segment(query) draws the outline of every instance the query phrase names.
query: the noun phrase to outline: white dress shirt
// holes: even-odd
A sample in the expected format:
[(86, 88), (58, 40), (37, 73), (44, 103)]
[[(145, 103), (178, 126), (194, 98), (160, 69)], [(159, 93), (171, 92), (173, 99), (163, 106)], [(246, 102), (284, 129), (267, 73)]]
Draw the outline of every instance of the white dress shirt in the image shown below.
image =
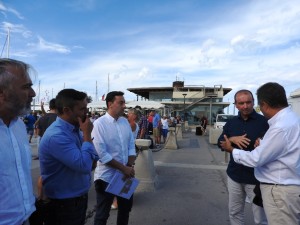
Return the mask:
[(109, 183), (117, 170), (105, 164), (113, 159), (125, 165), (127, 164), (128, 160), (128, 156), (136, 156), (134, 137), (131, 128), (127, 119), (123, 117), (120, 117), (116, 120), (107, 113), (98, 119), (94, 123), (94, 127), (92, 133), (93, 142), (96, 150), (99, 156), (99, 160), (96, 167), (94, 175), (94, 180), (100, 179), (105, 181)]
[(255, 167), (255, 176), (260, 182), (289, 185), (300, 185), (300, 119), (298, 115), (289, 108), (288, 107), (281, 110), (268, 121), (269, 125), (269, 128), (260, 144), (257, 148), (250, 152), (237, 149), (233, 149), (233, 157), (236, 162), (251, 167)]
[(0, 151), (0, 225), (8, 225), (22, 224), (35, 210), (35, 197), (33, 191), (31, 173), (31, 152), (24, 122), (17, 118), (9, 123), (8, 127), (0, 118), (0, 134), (1, 138)]

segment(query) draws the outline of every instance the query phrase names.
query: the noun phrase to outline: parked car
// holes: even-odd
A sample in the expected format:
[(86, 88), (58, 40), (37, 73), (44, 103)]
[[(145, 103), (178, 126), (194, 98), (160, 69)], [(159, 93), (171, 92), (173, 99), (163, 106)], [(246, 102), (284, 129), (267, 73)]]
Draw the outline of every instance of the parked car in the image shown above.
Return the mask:
[(226, 114), (217, 114), (216, 119), (216, 123), (215, 121), (214, 128), (217, 129), (223, 129), (223, 127), (229, 119), (233, 118), (236, 115)]

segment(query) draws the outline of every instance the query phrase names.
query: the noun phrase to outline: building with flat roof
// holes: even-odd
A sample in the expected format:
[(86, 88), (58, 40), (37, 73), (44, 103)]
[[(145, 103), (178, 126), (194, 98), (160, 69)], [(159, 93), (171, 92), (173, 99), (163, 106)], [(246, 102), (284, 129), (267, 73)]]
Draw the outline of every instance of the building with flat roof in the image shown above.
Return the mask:
[(223, 102), (223, 97), (233, 89), (229, 88), (225, 88), (220, 85), (214, 85), (214, 87), (206, 87), (203, 85), (184, 85), (184, 81), (174, 81), (172, 87), (150, 87), (132, 88), (128, 88), (127, 90), (137, 95), (137, 101), (146, 101), (146, 100), (159, 102), (165, 106), (161, 113), (166, 115), (175, 116), (180, 115), (186, 121), (190, 124), (198, 124), (203, 116), (207, 117), (210, 125), (214, 122), (217, 114), (224, 113), (224, 108), (228, 107), (231, 104), (228, 102)]

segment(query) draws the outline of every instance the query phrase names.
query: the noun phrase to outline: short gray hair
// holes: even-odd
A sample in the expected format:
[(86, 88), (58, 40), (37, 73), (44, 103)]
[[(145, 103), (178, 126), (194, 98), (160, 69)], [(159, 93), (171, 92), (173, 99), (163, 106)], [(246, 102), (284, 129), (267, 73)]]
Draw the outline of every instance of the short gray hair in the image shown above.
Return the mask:
[(11, 67), (19, 69), (25, 72), (24, 74), (25, 76), (29, 76), (29, 72), (30, 70), (34, 72), (34, 76), (36, 72), (35, 71), (30, 65), (18, 60), (6, 58), (0, 58), (0, 90), (9, 90), (12, 88), (12, 84), (16, 77), (14, 76), (12, 76), (11, 72), (8, 71), (8, 68)]

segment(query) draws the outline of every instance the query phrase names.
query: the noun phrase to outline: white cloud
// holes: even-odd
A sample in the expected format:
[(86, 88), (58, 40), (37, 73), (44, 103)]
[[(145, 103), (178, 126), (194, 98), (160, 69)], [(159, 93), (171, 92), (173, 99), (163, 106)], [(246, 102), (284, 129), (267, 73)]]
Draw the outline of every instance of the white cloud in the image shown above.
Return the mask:
[(24, 19), (24, 18), (19, 12), (12, 8), (8, 7), (7, 7), (2, 3), (0, 1), (0, 10), (4, 12), (2, 13), (6, 12), (11, 13), (18, 17), (20, 19)]
[(30, 46), (35, 47), (37, 50), (41, 51), (56, 52), (64, 54), (67, 54), (71, 52), (71, 50), (67, 47), (60, 44), (48, 42), (43, 39), (43, 38), (39, 36), (38, 39), (38, 43), (34, 44), (35, 43), (29, 43), (28, 46)]
[(149, 74), (149, 68), (145, 67), (143, 67), (138, 74), (138, 77), (141, 78), (146, 78)]
[(7, 32), (9, 28), (11, 34), (21, 34), (23, 38), (27, 38), (26, 39), (31, 37), (32, 35), (31, 31), (27, 29), (24, 25), (20, 24), (14, 24), (7, 22), (2, 22), (1, 29), (5, 32)]
[[(177, 76), (188, 84), (195, 84), (209, 86), (221, 84), (225, 87), (233, 87), (233, 92), (240, 88), (247, 88), (254, 90), (263, 83), (270, 81), (276, 81), (286, 85), (287, 89), (296, 85), (300, 86), (299, 64), (300, 52), (300, 5), (297, 0), (284, 1), (280, 0), (254, 0), (241, 2), (237, 0), (236, 6), (220, 3), (209, 12), (205, 12), (191, 9), (188, 1), (177, 8), (175, 2), (170, 9), (167, 2), (160, 7), (147, 3), (151, 10), (147, 11), (136, 7), (138, 18), (133, 10), (128, 18), (111, 8), (105, 9), (111, 17), (106, 21), (101, 7), (110, 3), (91, 1), (75, 1), (74, 7), (83, 8), (80, 13), (88, 9), (91, 14), (97, 7), (98, 15), (92, 14), (90, 21), (83, 13), (81, 22), (76, 24), (76, 35), (72, 36), (71, 31), (60, 30), (59, 26), (49, 29), (60, 34), (59, 41), (49, 42), (38, 36), (38, 42), (31, 41), (27, 52), (21, 44), (20, 56), (25, 57), (37, 64), (40, 69), (44, 87), (50, 90), (55, 83), (55, 88), (62, 88), (64, 83), (69, 87), (88, 90), (93, 97), (95, 83), (97, 79), (100, 92), (108, 89), (107, 75), (110, 74), (110, 90), (125, 90), (130, 87), (161, 86), (170, 86)], [(27, 31), (28, 37), (36, 38), (34, 33), (28, 31), (24, 26), (18, 25), (13, 30), (21, 33)], [(53, 32), (49, 35), (46, 27), (41, 30), (34, 30), (35, 33), (42, 33), (44, 37), (54, 37)], [(91, 20), (101, 24), (101, 29), (90, 28)], [(44, 65), (42, 58), (47, 58), (49, 52), (52, 58)], [(219, 13), (219, 10), (231, 13)], [(204, 16), (209, 14), (208, 19)]]

